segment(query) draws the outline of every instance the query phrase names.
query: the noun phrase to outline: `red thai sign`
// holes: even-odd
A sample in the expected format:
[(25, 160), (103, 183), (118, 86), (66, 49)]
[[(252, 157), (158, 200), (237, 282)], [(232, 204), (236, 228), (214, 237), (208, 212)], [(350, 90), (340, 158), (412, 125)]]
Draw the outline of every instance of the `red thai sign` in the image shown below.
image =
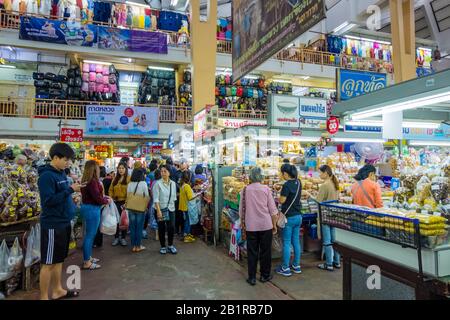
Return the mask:
[(339, 119), (335, 117), (330, 117), (327, 121), (327, 130), (330, 134), (334, 135), (335, 134), (339, 131)]
[(81, 129), (67, 128), (61, 128), (60, 141), (63, 142), (83, 142), (83, 130)]
[(109, 146), (107, 145), (96, 145), (94, 146), (95, 152), (103, 153), (106, 152), (109, 152)]

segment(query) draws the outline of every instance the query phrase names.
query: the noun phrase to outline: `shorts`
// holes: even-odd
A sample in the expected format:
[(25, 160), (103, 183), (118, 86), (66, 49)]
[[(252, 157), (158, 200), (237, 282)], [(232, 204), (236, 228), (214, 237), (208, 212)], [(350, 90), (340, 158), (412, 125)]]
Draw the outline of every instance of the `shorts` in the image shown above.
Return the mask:
[(71, 236), (71, 226), (70, 224), (66, 227), (54, 229), (41, 228), (41, 264), (48, 265), (52, 265), (62, 263), (64, 262), (68, 255)]

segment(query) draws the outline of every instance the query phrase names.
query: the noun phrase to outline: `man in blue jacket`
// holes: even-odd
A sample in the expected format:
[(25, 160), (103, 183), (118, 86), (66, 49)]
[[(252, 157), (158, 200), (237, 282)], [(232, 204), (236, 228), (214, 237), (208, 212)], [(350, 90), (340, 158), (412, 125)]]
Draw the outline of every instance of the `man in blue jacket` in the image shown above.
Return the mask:
[(64, 290), (61, 285), (61, 277), (63, 264), (68, 255), (71, 232), (71, 221), (74, 217), (75, 213), (74, 203), (71, 196), (75, 192), (80, 192), (80, 183), (74, 183), (69, 186), (69, 181), (64, 171), (70, 164), (75, 155), (73, 149), (68, 145), (64, 143), (56, 143), (50, 149), (49, 153), (51, 160), (50, 164), (38, 168), (39, 176), (38, 184), (40, 195), (42, 211), (40, 218), (41, 228), (41, 256), (40, 289), (41, 300), (49, 300), (49, 288), (51, 292), (51, 300), (78, 297), (79, 293), (76, 291)]

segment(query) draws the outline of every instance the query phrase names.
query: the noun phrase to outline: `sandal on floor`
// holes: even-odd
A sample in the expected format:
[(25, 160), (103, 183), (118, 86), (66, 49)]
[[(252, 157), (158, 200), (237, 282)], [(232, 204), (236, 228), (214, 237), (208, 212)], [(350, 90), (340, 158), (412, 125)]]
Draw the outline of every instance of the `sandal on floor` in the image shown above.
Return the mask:
[(54, 300), (61, 300), (66, 299), (75, 298), (79, 297), (80, 293), (81, 292), (77, 291), (67, 290), (67, 291), (66, 295), (60, 297), (55, 299), (51, 299)]
[(91, 260), (89, 260), (93, 263), (97, 263), (96, 264), (100, 262), (100, 259), (95, 258), (91, 258)]
[(330, 271), (334, 271), (334, 270), (333, 266), (330, 266), (324, 263), (320, 264), (317, 267), (320, 269)]
[(134, 251), (136, 252), (140, 252), (146, 250), (146, 247), (144, 246), (142, 246), (138, 248)]
[(93, 262), (92, 262), (90, 266), (88, 267), (84, 267), (84, 265), (82, 269), (85, 270), (93, 270), (100, 269), (101, 267), (101, 266)]

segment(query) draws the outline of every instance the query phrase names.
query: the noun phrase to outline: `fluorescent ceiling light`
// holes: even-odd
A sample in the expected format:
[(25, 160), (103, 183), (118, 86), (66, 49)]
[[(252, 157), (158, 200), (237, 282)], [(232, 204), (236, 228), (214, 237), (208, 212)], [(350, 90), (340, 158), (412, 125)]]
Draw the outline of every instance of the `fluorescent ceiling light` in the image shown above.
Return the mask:
[(243, 78), (250, 79), (259, 79), (259, 77), (254, 75), (248, 75)]
[(10, 65), (0, 65), (0, 68), (3, 68), (16, 69), (16, 66)]
[(408, 143), (412, 146), (446, 146), (450, 147), (450, 142), (448, 141), (421, 141), (417, 140), (415, 141), (411, 141)]
[(351, 117), (353, 120), (359, 120), (390, 113), (395, 112), (422, 107), (428, 106), (439, 103), (445, 102), (450, 100), (450, 92), (445, 92), (447, 93), (443, 93), (408, 101), (390, 105), (370, 110), (354, 113)]
[(355, 138), (334, 138), (333, 140), (336, 142), (347, 142), (351, 143), (353, 142), (357, 143), (361, 142), (376, 143), (383, 143), (386, 141), (383, 139), (373, 139)]
[(344, 34), (348, 32), (352, 29), (358, 26), (358, 25), (354, 23), (350, 23), (347, 21), (342, 24), (334, 29), (333, 32), (335, 34), (340, 35)]
[(383, 44), (391, 45), (391, 42), (386, 41), (378, 40), (371, 39), (358, 37), (354, 36), (346, 35), (345, 38), (358, 40), (363, 41), (371, 42), (375, 42)]
[(112, 63), (99, 61), (89, 60), (83, 60), (84, 63), (96, 64), (105, 65), (112, 65)]
[(190, 0), (187, 0), (185, 6), (184, 11), (187, 11), (188, 5), (189, 7)]
[[(433, 129), (437, 129), (440, 127), (440, 123), (432, 122), (423, 122), (403, 121), (402, 124), (403, 128), (418, 128)], [(349, 121), (345, 122), (346, 125), (355, 126), (369, 126), (382, 127), (383, 125), (383, 121), (381, 120), (361, 120), (357, 121)]]
[(141, 7), (150, 8), (150, 6), (146, 4), (139, 3), (131, 1), (126, 1), (125, 3), (129, 5), (139, 6)]
[(148, 69), (160, 70), (169, 71), (174, 71), (174, 69), (173, 68), (159, 67), (152, 66), (148, 66)]
[(303, 76), (301, 77), (303, 80), (307, 80), (311, 78), (310, 76)]
[(319, 140), (319, 138), (317, 137), (305, 137), (299, 136), (301, 137), (283, 136), (259, 136), (254, 139), (254, 140), (259, 141), (290, 141), (309, 142), (315, 142)]
[(290, 80), (276, 79), (274, 79), (273, 82), (284, 83), (292, 83), (292, 81)]

